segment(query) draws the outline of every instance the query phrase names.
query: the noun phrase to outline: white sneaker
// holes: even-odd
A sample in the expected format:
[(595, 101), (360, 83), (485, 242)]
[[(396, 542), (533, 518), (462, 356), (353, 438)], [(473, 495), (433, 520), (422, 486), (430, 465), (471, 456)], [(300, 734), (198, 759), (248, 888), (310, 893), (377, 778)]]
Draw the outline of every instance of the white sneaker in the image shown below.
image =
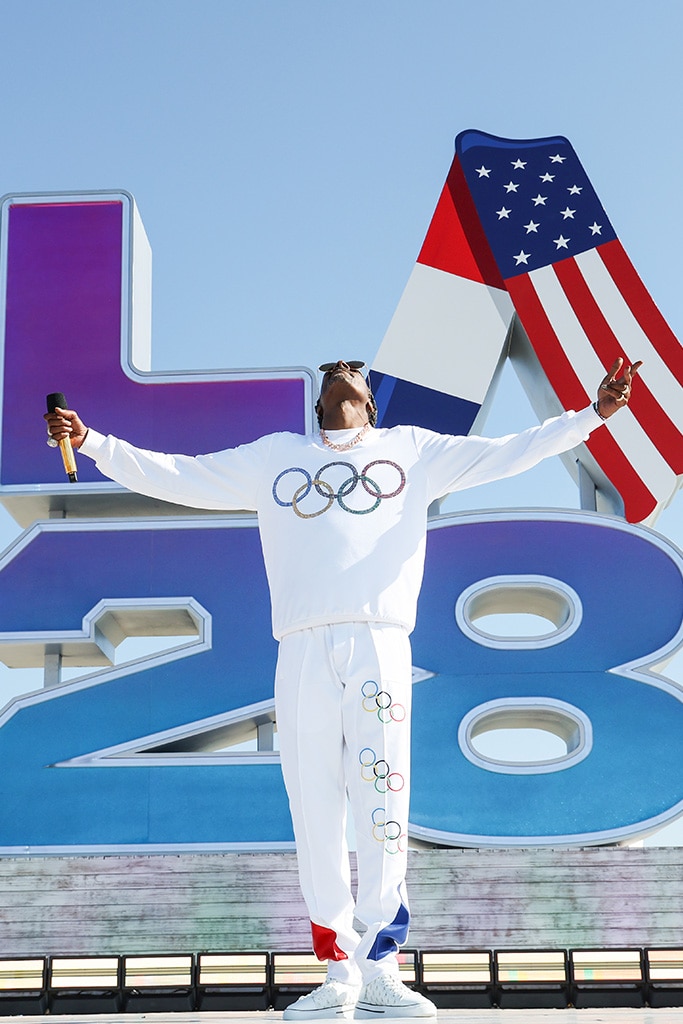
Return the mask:
[(328, 978), (320, 987), (301, 997), (283, 1011), (283, 1020), (306, 1020), (329, 1019), (351, 1017), (358, 995), (358, 986), (344, 984), (337, 980)]
[(385, 974), (375, 978), (364, 986), (357, 1001), (354, 1015), (355, 1019), (368, 1019), (376, 1017), (395, 1018), (436, 1018), (437, 1010), (433, 1003), (420, 994), (409, 989), (393, 974)]

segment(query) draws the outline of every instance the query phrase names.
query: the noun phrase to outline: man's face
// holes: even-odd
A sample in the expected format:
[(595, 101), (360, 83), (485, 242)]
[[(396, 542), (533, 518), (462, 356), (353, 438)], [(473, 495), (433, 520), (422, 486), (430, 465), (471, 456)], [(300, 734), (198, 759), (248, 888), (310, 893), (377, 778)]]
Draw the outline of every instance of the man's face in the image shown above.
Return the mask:
[(325, 371), (322, 379), (320, 395), (318, 403), (324, 410), (332, 404), (337, 404), (341, 399), (369, 401), (370, 393), (369, 388), (362, 371), (364, 364), (352, 365), (342, 360), (338, 360)]

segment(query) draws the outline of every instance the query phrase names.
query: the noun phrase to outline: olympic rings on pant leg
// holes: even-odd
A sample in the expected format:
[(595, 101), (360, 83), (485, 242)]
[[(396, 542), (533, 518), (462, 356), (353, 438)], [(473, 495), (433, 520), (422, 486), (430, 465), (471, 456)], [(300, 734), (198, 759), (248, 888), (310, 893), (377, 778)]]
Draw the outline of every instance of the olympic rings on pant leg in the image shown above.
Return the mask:
[(373, 782), (375, 778), (374, 767), (377, 757), (375, 751), (370, 748), (363, 748), (359, 755), (359, 760), (361, 767), (361, 777), (363, 781), (369, 782)]
[(361, 777), (363, 781), (373, 782), (376, 790), (384, 795), (387, 791), (400, 792), (404, 787), (406, 781), (400, 772), (392, 772), (387, 760), (377, 758), (376, 754), (371, 748), (367, 747), (362, 749), (359, 755), (359, 760), (361, 767)]
[(384, 690), (380, 691), (377, 682), (373, 680), (367, 680), (361, 688), (362, 700), (362, 706), (365, 711), (372, 713), (376, 713), (380, 721), (385, 724), (404, 721), (406, 717), (406, 710), (403, 705), (393, 701), (388, 691)]
[(376, 697), (379, 691), (379, 687), (376, 681), (372, 680), (368, 680), (361, 686), (362, 706), (364, 710), (370, 713), (375, 713), (377, 710), (377, 704)]
[(383, 794), (388, 791), (393, 792), (399, 792), (404, 788), (405, 780), (403, 776), (397, 772), (390, 772), (385, 775), (377, 776), (375, 782), (375, 788), (378, 792)]
[(384, 808), (379, 807), (372, 812), (371, 819), (373, 824), (372, 831), (373, 838), (378, 842), (384, 843), (386, 852), (390, 854), (403, 853), (407, 847), (407, 836), (398, 821), (392, 820), (386, 820)]

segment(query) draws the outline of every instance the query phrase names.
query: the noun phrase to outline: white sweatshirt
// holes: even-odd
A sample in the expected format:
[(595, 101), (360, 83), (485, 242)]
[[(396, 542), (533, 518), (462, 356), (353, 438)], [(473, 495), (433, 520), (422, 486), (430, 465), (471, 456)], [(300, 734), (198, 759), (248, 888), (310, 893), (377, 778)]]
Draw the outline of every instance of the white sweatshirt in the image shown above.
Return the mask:
[[(271, 596), (273, 633), (277, 639), (294, 630), (343, 621), (371, 621), (395, 623), (412, 632), (423, 572), (428, 506), (448, 493), (517, 474), (580, 443), (603, 422), (591, 406), (578, 413), (569, 412), (519, 434), (496, 439), (443, 435), (410, 425), (371, 430), (349, 451), (337, 453), (324, 445), (319, 435), (276, 433), (236, 448), (194, 457), (149, 452), (91, 429), (79, 451), (93, 458), (102, 473), (131, 490), (179, 504), (211, 510), (256, 510)], [(338, 444), (350, 440), (357, 431), (332, 431), (329, 438)]]

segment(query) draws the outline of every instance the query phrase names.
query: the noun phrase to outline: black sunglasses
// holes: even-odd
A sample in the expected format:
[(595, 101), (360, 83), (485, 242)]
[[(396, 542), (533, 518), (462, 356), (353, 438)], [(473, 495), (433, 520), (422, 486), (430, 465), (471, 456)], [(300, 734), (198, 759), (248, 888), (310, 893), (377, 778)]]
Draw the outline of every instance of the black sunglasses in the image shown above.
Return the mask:
[[(355, 360), (347, 360), (349, 361), (344, 361), (350, 369), (360, 371), (365, 365), (365, 361)], [(328, 372), (335, 368), (338, 364), (338, 360), (333, 362), (327, 362), (320, 365), (318, 369), (324, 373)]]

